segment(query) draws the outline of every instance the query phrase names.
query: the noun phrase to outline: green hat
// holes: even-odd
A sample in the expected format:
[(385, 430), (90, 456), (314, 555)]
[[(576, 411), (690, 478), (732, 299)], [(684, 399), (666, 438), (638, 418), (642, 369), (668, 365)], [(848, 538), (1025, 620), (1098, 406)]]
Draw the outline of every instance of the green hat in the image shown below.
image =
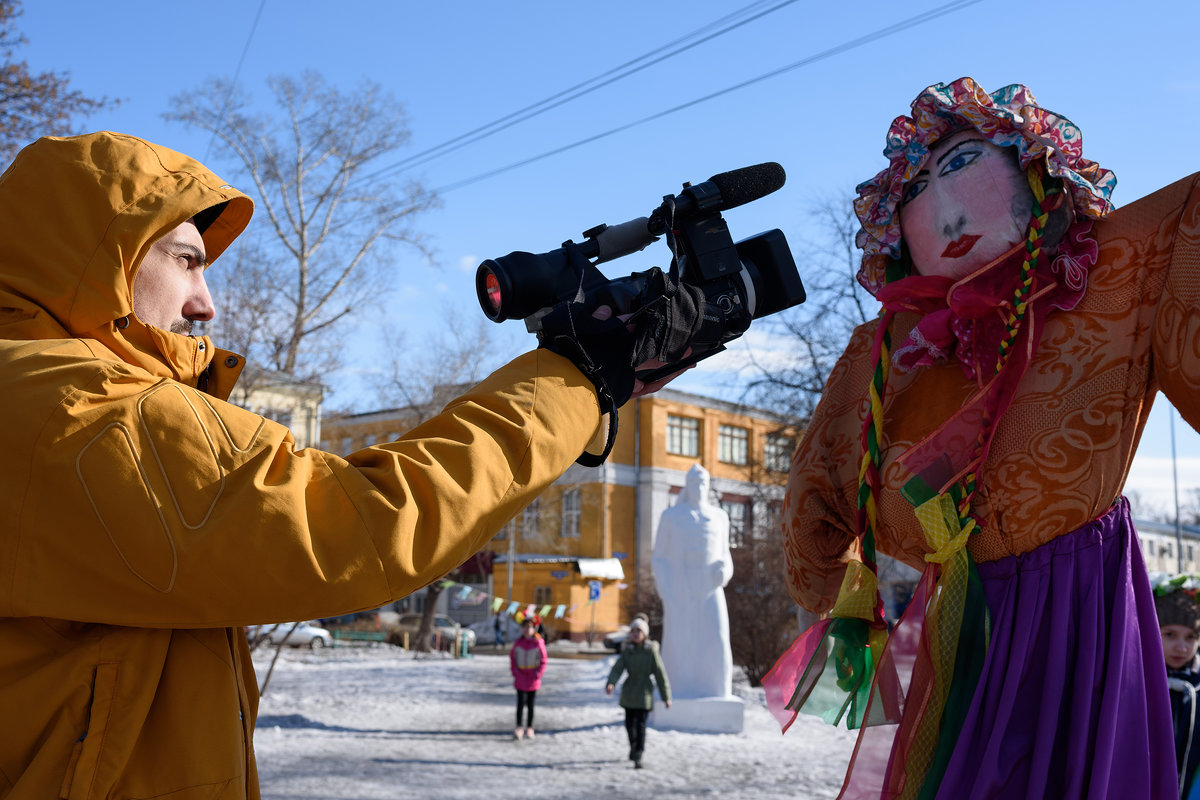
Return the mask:
[(1200, 590), (1196, 585), (1197, 581), (1193, 576), (1178, 576), (1168, 579), (1164, 576), (1153, 576), (1152, 581), (1154, 588), (1156, 612), (1160, 626), (1178, 625), (1191, 629), (1200, 635), (1200, 603), (1196, 600)]

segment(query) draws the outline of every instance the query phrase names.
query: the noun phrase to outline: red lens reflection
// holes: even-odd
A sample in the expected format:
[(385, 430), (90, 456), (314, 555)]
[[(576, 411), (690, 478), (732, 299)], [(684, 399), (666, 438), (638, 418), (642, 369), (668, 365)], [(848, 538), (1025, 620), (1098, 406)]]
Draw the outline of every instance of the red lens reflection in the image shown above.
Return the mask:
[(494, 273), (488, 272), (485, 278), (485, 288), (489, 302), (494, 311), (500, 311), (502, 300), (501, 292), (498, 280)]

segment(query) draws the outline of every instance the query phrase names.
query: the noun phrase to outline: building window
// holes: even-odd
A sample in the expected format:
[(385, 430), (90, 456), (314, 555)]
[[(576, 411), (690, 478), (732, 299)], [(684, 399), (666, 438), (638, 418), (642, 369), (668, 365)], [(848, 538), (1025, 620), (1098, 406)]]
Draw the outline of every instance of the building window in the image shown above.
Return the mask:
[(784, 472), (790, 470), (790, 463), (794, 448), (793, 441), (788, 437), (778, 434), (770, 434), (765, 438), (764, 449), (764, 460), (766, 468), (773, 471)]
[(561, 536), (565, 538), (580, 537), (580, 515), (581, 511), (580, 490), (576, 488), (565, 491), (562, 496)]
[(522, 511), (521, 528), (523, 538), (534, 538), (538, 535), (538, 531), (540, 514), (540, 498), (536, 498)]
[(744, 428), (721, 424), (718, 431), (718, 460), (722, 462), (741, 465), (745, 465), (748, 460), (748, 449), (749, 431)]
[(722, 499), (719, 506), (725, 511), (729, 518), (729, 543), (731, 548), (737, 548), (745, 545), (748, 537), (749, 509), (748, 503), (744, 501)]
[(534, 603), (539, 609), (543, 606), (552, 605), (552, 590), (550, 586), (536, 586), (534, 589)]
[(1190, 561), (1194, 560), (1194, 547), (1191, 543), (1186, 546), (1186, 560), (1190, 562)]
[(366, 436), (364, 444), (367, 447), (371, 447), (376, 445), (378, 441), (378, 436), (373, 434)]
[(689, 456), (699, 456), (699, 430), (700, 424), (698, 419), (679, 416), (669, 414), (667, 420), (667, 453), (676, 455)]
[(351, 453), (353, 449), (353, 437), (344, 437), (341, 441), (341, 454), (345, 455)]

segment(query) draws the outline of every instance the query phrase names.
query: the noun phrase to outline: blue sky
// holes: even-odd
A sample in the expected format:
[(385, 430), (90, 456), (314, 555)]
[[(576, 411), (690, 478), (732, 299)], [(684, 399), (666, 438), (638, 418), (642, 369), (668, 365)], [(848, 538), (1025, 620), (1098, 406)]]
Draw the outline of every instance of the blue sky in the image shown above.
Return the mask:
[[(514, 250), (547, 251), (602, 221), (612, 224), (646, 214), (682, 182), (765, 161), (779, 161), (789, 174), (783, 190), (725, 215), (736, 238), (779, 226), (798, 253), (819, 234), (808, 220), (811, 207), (824, 198), (844, 194), (885, 165), (881, 153), (886, 126), (926, 85), (970, 75), (990, 89), (1015, 81), (1029, 85), (1041, 103), (1071, 118), (1084, 132), (1085, 154), (1118, 174), (1115, 202), (1124, 205), (1200, 168), (1194, 133), (1200, 129), (1200, 75), (1193, 58), (1199, 12), (1194, 0), (1164, 0), (1138, 8), (1122, 1), (1075, 4), (1000, 0), (824, 3), (798, 0), (677, 56), (406, 173), (446, 191), (442, 206), (418, 222), (436, 252), (431, 263), (410, 250), (395, 252), (396, 278), (385, 316), (368, 319), (357, 339), (358, 371), (372, 369), (378, 330), (400, 333), (419, 343), (450, 307), (465, 317), (477, 313), (472, 277), (478, 261)], [(783, 3), (652, 0), (403, 3), (398, 1), (210, 0), (204, 4), (119, 0), (104, 3), (27, 0), (18, 26), (31, 42), (19, 52), (34, 68), (69, 72), (75, 89), (125, 100), (116, 110), (87, 119), (83, 128), (127, 131), (199, 157), (222, 175), (234, 170), (210, 154), (208, 137), (162, 120), (172, 95), (197, 89), (215, 77), (234, 77), (265, 105), (267, 76), (313, 69), (347, 90), (366, 77), (383, 85), (407, 110), (413, 137), (410, 154), (425, 150), (669, 44), (750, 4), (764, 12)], [(1129, 485), (1166, 508), (1171, 503), (1167, 403), (1159, 398)], [(1200, 486), (1200, 438), (1176, 419), (1181, 491)], [(680, 388), (706, 392), (739, 358), (730, 353), (712, 359)], [(664, 264), (666, 246), (659, 245), (604, 267), (610, 276)], [(496, 360), (533, 344), (518, 322), (496, 326)], [(371, 403), (351, 372), (333, 403)], [(480, 181), (479, 176), (562, 148), (561, 152)], [(620, 128), (585, 145), (569, 145)]]

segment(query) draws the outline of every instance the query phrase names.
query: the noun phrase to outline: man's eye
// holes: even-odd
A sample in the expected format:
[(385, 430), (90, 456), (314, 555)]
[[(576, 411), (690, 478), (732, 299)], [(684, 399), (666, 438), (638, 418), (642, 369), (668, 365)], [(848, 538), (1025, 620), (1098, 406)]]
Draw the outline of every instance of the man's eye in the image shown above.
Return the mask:
[(939, 173), (939, 176), (947, 175), (959, 170), (972, 163), (981, 155), (981, 151), (965, 151), (956, 154), (950, 161), (945, 164)]

